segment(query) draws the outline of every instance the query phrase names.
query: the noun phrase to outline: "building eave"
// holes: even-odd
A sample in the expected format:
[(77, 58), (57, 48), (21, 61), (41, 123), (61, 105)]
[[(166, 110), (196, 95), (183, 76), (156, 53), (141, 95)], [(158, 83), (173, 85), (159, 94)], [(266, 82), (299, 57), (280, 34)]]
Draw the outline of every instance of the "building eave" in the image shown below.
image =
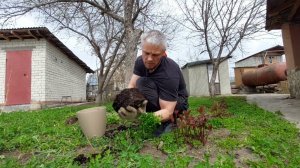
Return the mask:
[(69, 49), (54, 35), (45, 27), (32, 27), (28, 28), (20, 28), (4, 29), (0, 29), (0, 40), (4, 40), (8, 41), (17, 40), (34, 39), (38, 40), (43, 39), (45, 39), (52, 44), (57, 47), (60, 51), (66, 55), (72, 60), (74, 61), (88, 73), (93, 73), (94, 71), (89, 67), (81, 60)]
[(242, 59), (234, 63), (238, 63), (242, 61), (243, 61), (252, 57), (260, 57), (262, 53), (274, 51), (276, 51), (280, 52), (281, 55), (285, 54), (284, 53), (284, 47), (280, 45), (279, 45), (272, 47), (256, 53)]
[[(211, 64), (213, 62), (209, 59), (205, 60), (201, 60), (187, 63), (183, 66), (182, 65), (181, 69), (184, 69), (188, 67), (192, 67), (194, 66), (207, 64)], [(220, 61), (222, 62), (230, 58), (232, 58), (232, 56), (227, 56), (229, 57), (221, 57), (222, 60)]]
[(298, 0), (267, 0), (267, 6), (266, 19), (266, 23), (265, 30), (281, 29), (281, 26), (285, 23), (300, 23), (300, 1)]

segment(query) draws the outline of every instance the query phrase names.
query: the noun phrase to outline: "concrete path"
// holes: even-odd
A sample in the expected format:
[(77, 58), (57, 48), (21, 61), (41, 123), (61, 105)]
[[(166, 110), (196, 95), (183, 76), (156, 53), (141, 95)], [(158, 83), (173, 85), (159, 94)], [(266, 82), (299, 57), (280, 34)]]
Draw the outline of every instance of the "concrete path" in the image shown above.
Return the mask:
[(44, 105), (42, 106), (38, 104), (35, 105), (37, 106), (33, 106), (29, 104), (22, 105), (6, 106), (0, 106), (0, 113), (3, 112), (9, 112), (24, 111), (39, 110), (49, 108), (59, 108), (67, 106), (72, 106), (89, 105), (95, 105), (95, 103), (93, 102), (84, 102), (80, 103), (59, 103), (48, 105)]
[(289, 94), (252, 94), (250, 95), (246, 95), (248, 104), (249, 103), (255, 103), (260, 107), (269, 111), (273, 112), (280, 111), (283, 115), (284, 118), (296, 124), (297, 127), (300, 128), (300, 99), (291, 99), (289, 98)]

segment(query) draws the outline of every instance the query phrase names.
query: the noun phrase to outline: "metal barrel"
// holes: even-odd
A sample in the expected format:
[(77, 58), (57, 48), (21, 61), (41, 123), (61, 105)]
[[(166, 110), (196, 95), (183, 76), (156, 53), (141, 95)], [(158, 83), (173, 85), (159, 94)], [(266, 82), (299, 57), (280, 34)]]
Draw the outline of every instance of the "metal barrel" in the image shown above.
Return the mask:
[(265, 85), (279, 83), (277, 82), (287, 80), (287, 75), (286, 64), (285, 62), (283, 63), (276, 63), (267, 65), (259, 66), (258, 67), (258, 68), (252, 71), (248, 71), (242, 74), (242, 81), (245, 86), (260, 86)]

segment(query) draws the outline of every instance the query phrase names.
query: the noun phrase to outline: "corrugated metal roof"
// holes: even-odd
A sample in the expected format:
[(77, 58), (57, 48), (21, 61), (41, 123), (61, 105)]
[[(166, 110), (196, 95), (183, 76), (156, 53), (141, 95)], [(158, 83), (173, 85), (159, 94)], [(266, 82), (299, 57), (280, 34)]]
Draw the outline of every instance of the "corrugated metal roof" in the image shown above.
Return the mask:
[(81, 60), (69, 49), (54, 35), (45, 27), (30, 27), (26, 28), (14, 28), (4, 29), (0, 29), (0, 40), (8, 40), (8, 41), (12, 40), (21, 39), (21, 40), (26, 39), (35, 39), (40, 40), (38, 39), (44, 38), (45, 39), (58, 48), (72, 60), (73, 60), (80, 66), (88, 73), (93, 73), (94, 71), (89, 67)]
[[(210, 64), (213, 62), (209, 59), (207, 60), (201, 60), (188, 63), (184, 65), (181, 69), (183, 69), (187, 67), (191, 67), (204, 64)], [(221, 57), (222, 60), (220, 61), (222, 62), (230, 58), (232, 58), (232, 56), (228, 56), (230, 57)]]
[(280, 54), (283, 55), (284, 53), (284, 47), (280, 45), (279, 45), (272, 47), (262, 51), (256, 53), (240, 60), (234, 63), (237, 63), (247, 59), (251, 57), (256, 57), (254, 56), (259, 57), (263, 56), (260, 54), (263, 53), (271, 51), (276, 51)]

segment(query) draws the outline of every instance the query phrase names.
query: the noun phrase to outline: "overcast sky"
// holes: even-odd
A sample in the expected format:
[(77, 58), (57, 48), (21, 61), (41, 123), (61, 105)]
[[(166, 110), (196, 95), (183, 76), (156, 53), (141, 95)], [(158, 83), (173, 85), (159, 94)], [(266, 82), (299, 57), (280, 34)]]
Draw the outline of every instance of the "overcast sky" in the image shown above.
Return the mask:
[[(82, 40), (77, 39), (77, 37), (73, 37), (69, 35), (65, 32), (54, 32), (52, 27), (42, 24), (44, 23), (39, 22), (29, 15), (25, 15), (17, 20), (15, 23), (14, 28), (35, 27), (39, 26), (46, 27), (58, 38), (83, 61), (90, 67), (95, 70), (99, 65), (96, 57), (91, 55), (88, 46), (82, 44)], [(243, 47), (244, 53), (238, 51), (232, 54), (236, 57), (230, 60), (230, 76), (233, 76), (233, 72), (234, 62), (258, 52), (277, 45), (283, 45), (282, 42), (281, 32), (279, 31), (273, 30), (270, 32), (265, 31), (265, 33), (258, 35), (255, 40), (251, 40), (243, 41)], [(172, 41), (172, 46), (167, 52), (169, 57), (173, 59), (182, 66), (186, 63), (191, 61), (195, 61), (195, 56), (192, 60), (191, 56), (197, 55), (197, 50), (192, 46), (190, 41), (179, 35)], [(205, 59), (209, 59), (205, 55), (197, 58), (198, 60)]]

